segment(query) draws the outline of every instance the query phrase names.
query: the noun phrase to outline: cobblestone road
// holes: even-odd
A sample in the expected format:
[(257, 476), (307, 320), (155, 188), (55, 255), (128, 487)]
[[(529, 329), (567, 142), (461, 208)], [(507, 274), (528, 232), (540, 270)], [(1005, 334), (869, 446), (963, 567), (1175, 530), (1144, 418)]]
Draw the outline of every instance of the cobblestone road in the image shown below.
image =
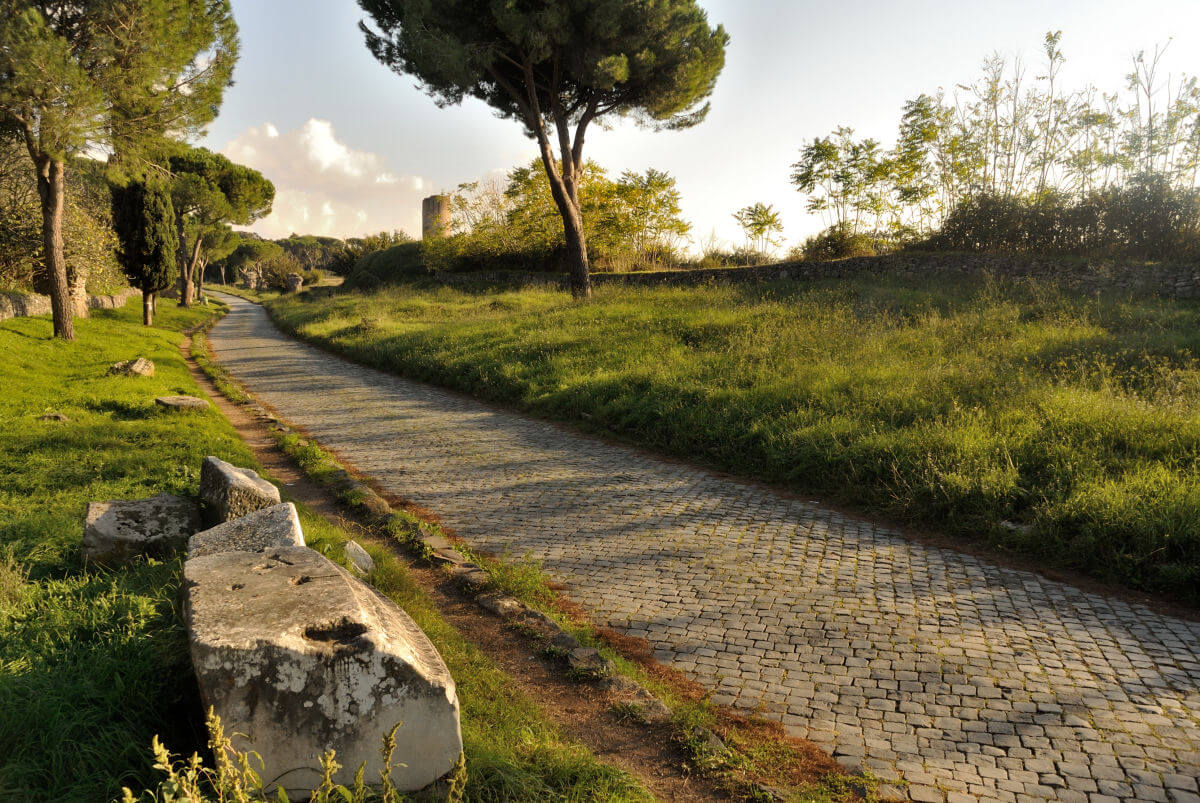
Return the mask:
[(223, 363), (259, 397), (390, 489), (431, 509), (473, 544), (496, 553), (533, 556), (598, 618), (653, 643), (659, 657), (712, 688), (717, 700), (782, 721), (792, 733), (820, 742), (849, 765), (861, 763), (883, 778), (907, 781), (883, 794), (933, 800), (1046, 798), (1095, 802), (1122, 799), (1200, 803), (1200, 626), (946, 550), (909, 543), (884, 527), (755, 487), (564, 432), (554, 426), (496, 410), (443, 391), (347, 363), (279, 334), (256, 305), (233, 299), (233, 310), (210, 338)]

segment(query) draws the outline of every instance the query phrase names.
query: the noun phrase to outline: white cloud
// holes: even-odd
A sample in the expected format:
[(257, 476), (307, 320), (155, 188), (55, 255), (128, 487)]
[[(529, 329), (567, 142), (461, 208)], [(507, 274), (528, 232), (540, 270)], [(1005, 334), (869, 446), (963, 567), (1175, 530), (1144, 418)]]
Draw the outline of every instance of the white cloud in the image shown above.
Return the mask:
[(430, 181), (417, 176), (400, 176), (391, 170), (383, 157), (375, 153), (355, 150), (339, 140), (331, 122), (313, 118), (297, 129), (281, 133), (271, 122), (250, 129), (226, 144), (221, 153), (234, 161), (260, 171), (277, 186), (273, 213), (249, 228), (265, 237), (278, 238), (293, 233), (349, 237), (399, 228), (413, 235), (419, 235), (421, 198), (434, 192)]

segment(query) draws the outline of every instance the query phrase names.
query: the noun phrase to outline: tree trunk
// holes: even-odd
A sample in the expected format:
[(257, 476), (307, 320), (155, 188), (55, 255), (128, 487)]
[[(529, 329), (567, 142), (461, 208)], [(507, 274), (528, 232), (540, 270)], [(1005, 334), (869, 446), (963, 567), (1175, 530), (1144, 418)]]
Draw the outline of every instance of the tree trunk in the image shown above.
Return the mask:
[(143, 325), (148, 327), (153, 325), (153, 293), (143, 291)]
[(43, 155), (38, 161), (37, 168), (39, 194), (42, 206), (44, 270), (52, 306), (54, 336), (67, 340), (74, 340), (73, 308), (63, 251), (62, 224), (65, 194), (64, 167), (62, 162)]
[(207, 262), (203, 257), (198, 260), (196, 275), (196, 295), (197, 299), (201, 304), (205, 303), (204, 290), (204, 281)]
[[(574, 175), (564, 176), (558, 174), (554, 158), (547, 140), (541, 139), (543, 165), (551, 185), (551, 193), (563, 221), (567, 260), (572, 295), (577, 298), (587, 298), (591, 296), (591, 287), (586, 239)], [(564, 163), (563, 170), (569, 169)]]
[(572, 295), (578, 298), (587, 298), (591, 296), (591, 285), (586, 238), (584, 233), (582, 217), (578, 209), (568, 204), (568, 208), (563, 211), (564, 232), (566, 247), (566, 254)]
[[(177, 228), (179, 243), (178, 255), (180, 274), (178, 285), (179, 294), (178, 307), (189, 307), (193, 299), (194, 290), (192, 273), (195, 263), (195, 258), (188, 253), (188, 246), (186, 238), (184, 219), (180, 217), (177, 221)], [(199, 236), (195, 247), (199, 249)]]

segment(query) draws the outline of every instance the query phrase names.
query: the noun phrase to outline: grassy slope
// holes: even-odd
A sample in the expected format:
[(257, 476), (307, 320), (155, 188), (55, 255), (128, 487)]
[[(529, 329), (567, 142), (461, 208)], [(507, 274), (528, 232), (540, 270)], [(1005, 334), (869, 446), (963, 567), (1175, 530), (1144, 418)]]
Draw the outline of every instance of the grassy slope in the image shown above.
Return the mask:
[[(601, 288), (592, 304), (579, 305), (557, 292), (405, 287), (322, 299), (284, 298), (271, 305), (283, 327), (364, 362), (631, 438), (637, 443), (944, 529), (1106, 578), (1200, 602), (1200, 413), (1200, 315), (1193, 304), (1155, 299), (1073, 295), (1044, 284), (945, 278), (908, 282), (887, 277), (808, 284), (653, 289)], [(1033, 532), (1002, 530), (1003, 520), (1033, 523)]]
[[(178, 608), (180, 562), (145, 562), (114, 572), (84, 569), (78, 555), (84, 507), (89, 500), (145, 497), (159, 492), (196, 493), (200, 460), (208, 453), (248, 466), (253, 460), (228, 423), (216, 413), (173, 415), (154, 408), (153, 395), (197, 392), (177, 349), (178, 333), (139, 327), (137, 299), (123, 309), (80, 321), (75, 345), (50, 340), (48, 319), (17, 319), (0, 325), (0, 437), (0, 800), (100, 800), (114, 798), (123, 784), (137, 789), (152, 781), (150, 737), (159, 732), (173, 751), (191, 751), (201, 737), (195, 730), (199, 709)], [(383, 567), (378, 584), (405, 606), (438, 646), (459, 683), (468, 766), (468, 793), (473, 799), (639, 799), (645, 796), (631, 778), (605, 765), (544, 720), (533, 703), (511, 691), (502, 672), (446, 625), (393, 558), (377, 553)], [(141, 354), (158, 366), (154, 378), (105, 378), (110, 363)], [(317, 546), (336, 554), (345, 533), (303, 512), (306, 531)], [(159, 324), (176, 330), (201, 319), (204, 314), (161, 305)], [(40, 422), (37, 417), (52, 410), (67, 414), (70, 423)]]

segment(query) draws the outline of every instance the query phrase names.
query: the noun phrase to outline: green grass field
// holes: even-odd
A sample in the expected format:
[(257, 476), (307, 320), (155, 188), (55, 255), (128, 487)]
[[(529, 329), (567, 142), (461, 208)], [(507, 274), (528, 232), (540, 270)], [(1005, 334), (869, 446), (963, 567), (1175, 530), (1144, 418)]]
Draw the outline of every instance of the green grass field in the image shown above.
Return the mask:
[[(579, 305), (560, 292), (406, 286), (320, 298), (303, 296), (272, 301), (272, 314), (285, 329), (360, 361), (629, 439), (642, 445), (956, 534), (1112, 581), (1200, 603), (1200, 361), (1200, 312), (1192, 302), (1072, 293), (1044, 283), (939, 276), (921, 280), (876, 277), (828, 282), (642, 289), (601, 287), (592, 302)], [(1033, 526), (1002, 528), (1003, 521)]]
[[(72, 344), (52, 340), (47, 319), (16, 319), (0, 324), (0, 549), (0, 799), (29, 801), (110, 800), (119, 797), (121, 785), (140, 790), (157, 782), (150, 751), (151, 737), (158, 733), (173, 752), (190, 752), (204, 742), (202, 717), (179, 610), (181, 562), (145, 561), (117, 571), (83, 567), (78, 553), (87, 501), (143, 497), (165, 492), (196, 494), (201, 458), (210, 453), (246, 466), (253, 460), (229, 423), (217, 413), (169, 414), (153, 405), (154, 395), (198, 392), (178, 351), (181, 327), (200, 322), (207, 313), (161, 304), (157, 329), (140, 327), (140, 299), (121, 310), (98, 312), (77, 324), (78, 340)], [(439, 648), (460, 688), (470, 800), (639, 800), (648, 797), (633, 778), (602, 763), (545, 719), (535, 703), (514, 691), (507, 676), (444, 621), (394, 557), (377, 550), (377, 585), (403, 605)], [(346, 533), (302, 510), (302, 521), (312, 545), (337, 556)], [(137, 356), (149, 357), (158, 367), (154, 378), (105, 377), (109, 364)], [(48, 411), (65, 413), (69, 422), (39, 421)]]

